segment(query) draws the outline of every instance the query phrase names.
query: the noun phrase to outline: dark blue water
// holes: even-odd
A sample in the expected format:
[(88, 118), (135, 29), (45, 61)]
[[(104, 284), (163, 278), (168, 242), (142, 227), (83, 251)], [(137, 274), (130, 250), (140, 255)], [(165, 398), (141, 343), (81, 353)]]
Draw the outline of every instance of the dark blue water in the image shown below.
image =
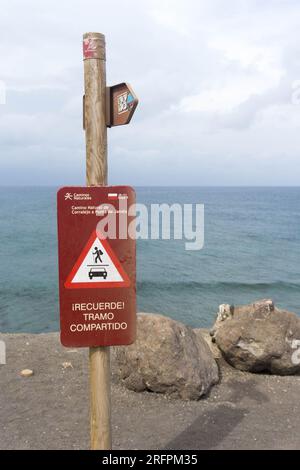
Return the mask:
[[(210, 326), (220, 303), (247, 303), (260, 298), (272, 298), (281, 307), (300, 313), (300, 188), (137, 188), (138, 203), (203, 203), (205, 207), (205, 247), (200, 251), (184, 251), (184, 241), (138, 241), (138, 307), (140, 311), (163, 313), (193, 326)], [(0, 268), (0, 332), (38, 332), (59, 330), (59, 323), (57, 281), (56, 200), (56, 188), (0, 188), (1, 263)]]

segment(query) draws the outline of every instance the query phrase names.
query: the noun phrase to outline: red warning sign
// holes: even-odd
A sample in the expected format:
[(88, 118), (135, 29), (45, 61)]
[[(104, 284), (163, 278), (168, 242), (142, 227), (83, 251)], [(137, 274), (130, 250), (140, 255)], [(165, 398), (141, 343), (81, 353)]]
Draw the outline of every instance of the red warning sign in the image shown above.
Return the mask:
[[(135, 242), (128, 228), (134, 221), (134, 215), (129, 216), (128, 211), (135, 202), (135, 195), (132, 188), (120, 186), (118, 187), (71, 187), (61, 188), (58, 192), (58, 222), (60, 307), (61, 341), (65, 346), (84, 347), (130, 344), (135, 340), (136, 292)], [(131, 208), (130, 214), (134, 213)]]
[(120, 287), (130, 287), (130, 280), (112, 249), (106, 239), (98, 236), (95, 229), (88, 242), (81, 253), (65, 283), (65, 288), (97, 288)]

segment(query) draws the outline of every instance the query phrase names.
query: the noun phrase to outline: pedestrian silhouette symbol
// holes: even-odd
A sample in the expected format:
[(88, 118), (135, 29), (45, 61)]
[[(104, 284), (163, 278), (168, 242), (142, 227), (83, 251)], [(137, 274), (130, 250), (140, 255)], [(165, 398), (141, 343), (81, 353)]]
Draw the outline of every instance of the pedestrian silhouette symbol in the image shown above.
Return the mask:
[(95, 251), (92, 253), (95, 257), (95, 262), (97, 265), (98, 259), (101, 264), (102, 262), (101, 255), (103, 255), (103, 252), (99, 249), (96, 247), (95, 246)]

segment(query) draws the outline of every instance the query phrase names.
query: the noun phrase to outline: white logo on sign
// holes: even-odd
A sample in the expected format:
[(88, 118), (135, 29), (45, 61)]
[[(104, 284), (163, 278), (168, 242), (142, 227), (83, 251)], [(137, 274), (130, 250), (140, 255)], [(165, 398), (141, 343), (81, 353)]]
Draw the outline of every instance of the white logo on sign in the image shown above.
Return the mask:
[(118, 96), (118, 114), (121, 114), (127, 111), (127, 99), (128, 93), (126, 92)]
[(80, 283), (97, 283), (122, 282), (124, 281), (118, 270), (108, 254), (100, 240), (96, 237), (94, 242), (83, 260), (71, 282), (71, 284)]

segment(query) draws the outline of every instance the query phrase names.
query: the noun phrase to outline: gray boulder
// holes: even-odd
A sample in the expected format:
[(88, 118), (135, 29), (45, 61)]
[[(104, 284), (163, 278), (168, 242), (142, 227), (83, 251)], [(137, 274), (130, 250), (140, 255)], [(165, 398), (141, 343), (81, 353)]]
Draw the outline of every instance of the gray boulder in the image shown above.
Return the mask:
[(277, 309), (271, 300), (262, 300), (249, 305), (237, 307), (221, 306), (216, 322), (211, 332), (212, 338), (216, 343), (228, 363), (240, 370), (254, 372), (267, 372), (280, 375), (290, 375), (300, 372), (300, 319), (295, 313)]
[(208, 392), (212, 386), (217, 383), (219, 378), (218, 367), (206, 342), (201, 336), (195, 334), (191, 328), (162, 315), (154, 314), (139, 314), (137, 321), (137, 340), (133, 345), (116, 348), (115, 357), (120, 377), (127, 388), (139, 392), (147, 390), (185, 399), (197, 400)]

